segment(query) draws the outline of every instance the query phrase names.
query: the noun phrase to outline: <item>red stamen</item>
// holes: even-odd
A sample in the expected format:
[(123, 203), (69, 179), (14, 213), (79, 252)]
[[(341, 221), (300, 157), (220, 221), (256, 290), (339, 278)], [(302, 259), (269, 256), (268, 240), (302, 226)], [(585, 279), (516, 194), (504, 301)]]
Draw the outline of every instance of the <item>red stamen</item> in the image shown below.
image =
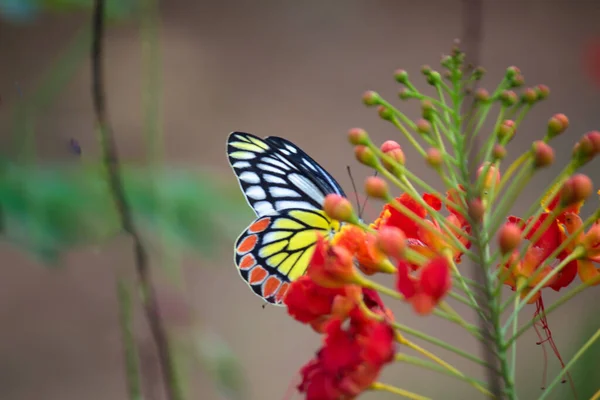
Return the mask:
[[(541, 344), (544, 351), (544, 367), (543, 388), (545, 385), (546, 374), (547, 366), (547, 361), (546, 352), (543, 346), (543, 343), (548, 342), (554, 353), (558, 359), (561, 365), (561, 367), (564, 371), (565, 364), (555, 343), (552, 337), (552, 333), (547, 322), (542, 295), (536, 302), (536, 311), (533, 318), (540, 316), (539, 322), (547, 338), (542, 338), (536, 326), (537, 322), (533, 326), (541, 340), (541, 341), (536, 344)], [(567, 379), (563, 378), (562, 383), (564, 383), (568, 380), (572, 390), (575, 399), (577, 399), (577, 395), (574, 383), (571, 374), (567, 371), (565, 374)]]

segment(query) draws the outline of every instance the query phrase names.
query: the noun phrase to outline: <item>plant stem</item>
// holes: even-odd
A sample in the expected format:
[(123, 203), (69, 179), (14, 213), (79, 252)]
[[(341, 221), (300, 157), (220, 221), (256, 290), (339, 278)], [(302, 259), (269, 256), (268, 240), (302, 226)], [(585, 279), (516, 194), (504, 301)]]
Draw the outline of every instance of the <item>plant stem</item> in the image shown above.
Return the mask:
[(122, 334), (127, 382), (129, 396), (129, 400), (142, 400), (142, 392), (140, 379), (139, 362), (137, 348), (133, 332), (133, 307), (130, 290), (131, 290), (126, 280), (122, 278), (117, 278), (117, 291), (119, 307), (119, 317)]
[(598, 338), (600, 338), (600, 330), (599, 328), (591, 338), (583, 345), (555, 378), (548, 386), (543, 393), (539, 398), (539, 400), (545, 399), (550, 393), (555, 386), (562, 380), (564, 375), (578, 360), (585, 353), (589, 347), (591, 347)]
[(134, 254), (139, 286), (141, 290), (144, 310), (150, 326), (151, 333), (157, 347), (158, 357), (163, 380), (168, 400), (180, 400), (179, 392), (176, 388), (176, 377), (174, 371), (166, 332), (159, 314), (158, 303), (152, 284), (147, 252), (135, 227), (127, 200), (120, 172), (120, 164), (116, 145), (109, 122), (105, 100), (103, 76), (103, 46), (105, 6), (104, 0), (95, 0), (93, 16), (93, 38), (91, 54), (92, 76), (92, 94), (97, 126), (100, 131), (103, 163), (106, 170), (111, 191), (122, 222), (123, 229), (132, 236), (134, 247)]
[(396, 387), (391, 385), (385, 384), (378, 382), (376, 382), (371, 385), (370, 389), (373, 390), (385, 391), (402, 396), (403, 397), (413, 400), (431, 400), (431, 398), (419, 395), (415, 393)]
[(448, 369), (426, 360), (422, 360), (418, 358), (399, 353), (395, 357), (396, 362), (403, 362), (437, 372), (468, 382), (470, 384), (482, 393), (492, 397), (494, 396), (484, 387), (485, 383), (478, 380), (457, 372)]

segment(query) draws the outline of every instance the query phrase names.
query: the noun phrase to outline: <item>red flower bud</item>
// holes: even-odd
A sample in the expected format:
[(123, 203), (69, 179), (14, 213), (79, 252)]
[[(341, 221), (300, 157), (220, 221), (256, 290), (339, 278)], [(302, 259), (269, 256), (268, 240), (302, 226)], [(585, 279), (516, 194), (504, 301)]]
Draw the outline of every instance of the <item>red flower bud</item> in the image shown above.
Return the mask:
[(499, 170), (496, 166), (486, 162), (480, 166), (477, 172), (477, 176), (478, 178), (487, 170), (486, 176), (483, 179), (483, 187), (487, 189), (494, 185), (499, 185), (501, 179), (501, 175)]
[(550, 94), (550, 90), (548, 86), (541, 84), (539, 85), (537, 85), (535, 89), (537, 91), (539, 99), (542, 100), (546, 99), (549, 95)]
[(388, 190), (388, 186), (385, 180), (379, 177), (371, 176), (366, 179), (365, 186), (365, 191), (370, 197), (382, 199), (387, 199), (389, 196)]
[(359, 145), (355, 147), (355, 156), (358, 161), (366, 166), (375, 167), (377, 166), (377, 158), (371, 149), (363, 145)]
[(484, 88), (480, 88), (476, 90), (475, 95), (475, 99), (480, 102), (487, 102), (490, 100), (490, 96), (489, 92), (485, 89)]
[(534, 163), (535, 167), (540, 168), (548, 166), (552, 164), (554, 160), (554, 150), (549, 145), (542, 141), (535, 141), (532, 146), (532, 148), (534, 159)]
[(538, 93), (535, 89), (531, 88), (528, 88), (523, 91), (521, 99), (522, 98), (523, 102), (529, 104), (534, 104), (537, 100), (538, 102)]
[(500, 99), (504, 106), (508, 107), (513, 105), (517, 103), (518, 99), (518, 98), (517, 94), (513, 91), (509, 90), (506, 90), (501, 93), (500, 98)]
[(492, 156), (494, 160), (503, 160), (505, 157), (507, 152), (505, 147), (499, 144), (495, 144), (492, 152)]
[(512, 223), (507, 223), (501, 227), (498, 237), (500, 250), (502, 254), (507, 254), (511, 252), (518, 247), (522, 239), (522, 233), (520, 228), (516, 224)]
[(470, 201), (468, 205), (468, 211), (470, 218), (474, 221), (481, 221), (483, 218), (485, 212), (485, 208), (483, 203), (480, 198), (475, 198)]
[(378, 113), (381, 119), (382, 118), (384, 120), (389, 120), (393, 119), (393, 112), (387, 107), (380, 105), (378, 108)]
[(346, 198), (337, 194), (330, 194), (325, 197), (323, 205), (323, 209), (328, 216), (333, 219), (340, 221), (347, 222), (353, 222), (356, 218), (352, 206), (349, 200)]
[[(388, 140), (382, 144), (380, 148), (382, 152), (393, 159), (401, 165), (405, 165), (405, 156), (400, 145), (396, 141)], [(383, 164), (386, 169), (392, 171), (392, 166), (387, 162), (383, 159)]]
[(398, 83), (405, 84), (408, 82), (408, 74), (406, 70), (402, 69), (399, 69), (395, 71), (394, 76), (395, 79)]
[(504, 120), (500, 125), (498, 128), (497, 135), (499, 140), (503, 143), (510, 141), (514, 135), (516, 131), (515, 125), (514, 121), (510, 120)]
[(426, 160), (429, 165), (434, 168), (437, 168), (441, 166), (443, 162), (443, 156), (440, 150), (436, 148), (429, 148), (427, 151)]
[(593, 190), (593, 185), (590, 178), (582, 174), (576, 174), (566, 181), (561, 189), (561, 205), (565, 207), (582, 202), (592, 194)]
[(552, 116), (548, 122), (547, 134), (550, 139), (562, 133), (567, 129), (569, 125), (569, 121), (566, 115), (558, 113)]
[(431, 130), (431, 123), (424, 119), (421, 119), (417, 121), (416, 126), (416, 131), (421, 134), (428, 134)]
[(350, 143), (354, 145), (367, 145), (369, 142), (369, 138), (367, 133), (364, 129), (360, 128), (352, 128), (348, 133), (348, 138)]
[(368, 91), (363, 94), (363, 103), (368, 106), (372, 106), (380, 104), (381, 98), (377, 92), (373, 91)]
[(404, 251), (406, 247), (406, 237), (403, 231), (397, 227), (385, 226), (379, 230), (377, 237), (377, 243), (382, 252), (389, 256), (400, 260), (403, 256)]

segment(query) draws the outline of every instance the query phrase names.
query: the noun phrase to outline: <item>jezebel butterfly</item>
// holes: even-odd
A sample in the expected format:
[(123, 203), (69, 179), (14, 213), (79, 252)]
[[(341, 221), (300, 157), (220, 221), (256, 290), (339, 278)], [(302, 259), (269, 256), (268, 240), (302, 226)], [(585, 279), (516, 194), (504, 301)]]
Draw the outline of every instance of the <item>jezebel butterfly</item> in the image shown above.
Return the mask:
[(335, 179), (307, 154), (288, 140), (278, 137), (267, 137), (263, 139), (248, 133), (233, 132), (228, 136), (227, 147), (228, 159), (248, 203), (254, 211), (257, 217), (235, 241), (234, 260), (240, 274), (255, 294), (272, 304), (280, 305), (290, 283), (305, 273), (314, 250), (318, 232), (327, 237), (340, 230), (340, 224), (326, 216), (321, 209), (325, 196), (333, 193), (346, 196)]

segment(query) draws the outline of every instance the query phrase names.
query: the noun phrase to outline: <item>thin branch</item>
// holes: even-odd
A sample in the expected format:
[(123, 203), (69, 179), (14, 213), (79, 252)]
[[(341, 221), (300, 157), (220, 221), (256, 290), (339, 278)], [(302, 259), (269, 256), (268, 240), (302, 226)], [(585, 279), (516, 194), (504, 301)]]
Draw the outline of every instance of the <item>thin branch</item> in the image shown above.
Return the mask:
[(168, 400), (176, 400), (178, 396), (173, 385), (175, 378), (167, 335), (160, 317), (157, 299), (152, 284), (147, 252), (143, 246), (141, 238), (134, 225), (130, 209), (127, 203), (124, 187), (121, 177), (118, 153), (108, 118), (105, 99), (103, 76), (103, 50), (102, 46), (104, 31), (105, 4), (104, 0), (95, 0), (93, 16), (93, 37), (91, 57), (92, 67), (92, 93), (96, 122), (101, 134), (103, 163), (107, 171), (109, 184), (120, 216), (123, 228), (133, 238), (136, 270), (143, 297), (143, 305), (153, 338), (157, 347), (158, 358)]

